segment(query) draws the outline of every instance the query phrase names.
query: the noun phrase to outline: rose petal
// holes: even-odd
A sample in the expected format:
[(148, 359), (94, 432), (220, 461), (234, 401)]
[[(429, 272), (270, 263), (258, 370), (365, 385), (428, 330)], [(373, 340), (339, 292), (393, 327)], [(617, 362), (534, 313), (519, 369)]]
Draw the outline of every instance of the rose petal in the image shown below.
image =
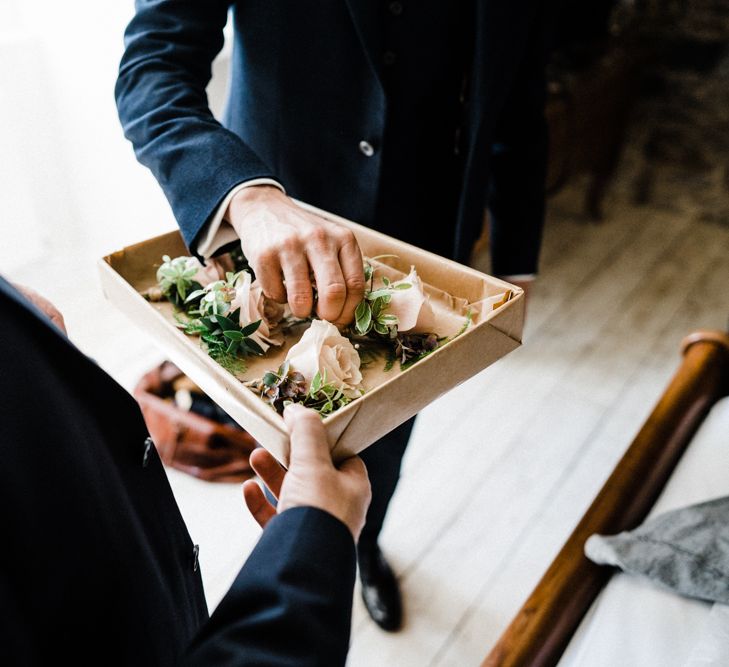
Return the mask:
[(362, 381), (359, 355), (349, 340), (340, 334), (335, 325), (322, 320), (314, 320), (298, 342), (289, 351), (286, 358), (290, 363), (291, 367), (302, 374), (309, 386), (318, 371), (323, 377), (326, 372), (326, 381), (344, 392), (346, 396), (354, 397), (359, 395), (358, 388)]
[(236, 281), (235, 287), (236, 293), (231, 305), (231, 310), (240, 309), (239, 322), (242, 327), (256, 321), (261, 320), (259, 327), (250, 337), (265, 351), (272, 345), (281, 345), (284, 339), (282, 332), (273, 330), (279, 324), (284, 308), (275, 308), (278, 304), (267, 299), (257, 281), (253, 283), (251, 274), (243, 270)]
[(386, 310), (387, 313), (398, 317), (398, 332), (402, 333), (411, 332), (431, 332), (435, 323), (435, 317), (429, 300), (429, 296), (424, 292), (422, 282), (413, 266), (410, 273), (402, 280), (393, 283), (393, 287), (406, 283), (412, 286), (407, 289), (393, 291), (391, 300)]

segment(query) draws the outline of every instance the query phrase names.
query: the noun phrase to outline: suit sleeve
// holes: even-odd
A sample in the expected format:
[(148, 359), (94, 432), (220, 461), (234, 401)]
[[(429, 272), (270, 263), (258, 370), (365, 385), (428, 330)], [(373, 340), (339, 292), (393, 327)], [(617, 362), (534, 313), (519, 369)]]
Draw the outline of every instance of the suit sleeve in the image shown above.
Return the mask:
[(546, 39), (543, 19), (538, 15), (534, 19), (528, 46), (498, 123), (491, 151), (490, 182), (488, 202), (490, 217), (492, 271), (496, 275), (511, 275), (537, 273), (545, 209), (545, 185), (547, 154), (547, 128), (544, 115), (545, 94)]
[(190, 648), (185, 665), (242, 664), (273, 666), (344, 665), (349, 644), (352, 602), (356, 563), (354, 543), (347, 527), (331, 515), (316, 508), (292, 508), (273, 518), (264, 531), (260, 540), (229, 591)]
[(224, 42), (223, 29), (227, 20), (229, 0), (136, 0), (136, 13), (125, 32), (125, 46), (115, 90), (118, 111), (125, 135), (132, 142), (138, 160), (152, 171), (167, 197), (188, 246), (195, 249), (198, 235), (228, 192), (239, 183), (256, 178), (275, 178), (273, 173), (241, 138), (221, 125), (213, 116), (208, 106), (206, 88), (211, 76), (211, 64)]

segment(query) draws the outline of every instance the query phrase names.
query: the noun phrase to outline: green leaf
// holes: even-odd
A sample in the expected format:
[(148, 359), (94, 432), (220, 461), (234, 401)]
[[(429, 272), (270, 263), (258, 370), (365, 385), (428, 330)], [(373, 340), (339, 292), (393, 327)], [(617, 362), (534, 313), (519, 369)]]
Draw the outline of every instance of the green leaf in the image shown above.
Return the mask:
[(227, 338), (232, 341), (237, 341), (239, 342), (244, 340), (245, 336), (241, 331), (231, 330), (224, 330), (223, 335)]
[(386, 355), (386, 360), (383, 371), (387, 372), (391, 370), (397, 357), (394, 350), (392, 348), (388, 348)]
[(262, 379), (263, 384), (268, 387), (271, 387), (276, 385), (280, 378), (276, 373), (270, 371), (265, 373)]
[(318, 393), (322, 386), (322, 377), (318, 370), (312, 380), (310, 393), (314, 394)]
[(396, 285), (394, 285), (394, 289), (399, 290), (404, 290), (412, 288), (412, 284), (408, 283), (400, 283)]
[(214, 314), (215, 319), (223, 331), (233, 330), (240, 331), (240, 326), (226, 316), (218, 314)]
[(372, 291), (367, 295), (368, 300), (374, 300), (381, 297), (390, 296), (390, 288), (380, 288), (382, 289)]
[(254, 322), (250, 323), (241, 329), (241, 333), (245, 336), (249, 336), (253, 333), (258, 330), (263, 320), (259, 320)]
[(205, 294), (205, 291), (201, 289), (194, 291), (188, 295), (185, 301), (187, 303), (201, 297)]
[(379, 333), (383, 335), (388, 335), (389, 331), (387, 326), (377, 322), (374, 323), (374, 328), (377, 333)]
[(243, 344), (247, 350), (257, 355), (264, 355), (265, 353), (261, 347), (254, 339), (246, 338)]
[(355, 312), (355, 319), (359, 319), (365, 316), (365, 314), (368, 309), (368, 305), (366, 301), (362, 300), (357, 306)]
[(391, 285), (391, 281), (385, 276), (383, 276), (382, 281), (385, 286), (388, 287)]
[(370, 306), (366, 301), (362, 301), (357, 307), (355, 314), (356, 330), (363, 335), (369, 331), (372, 319), (372, 312)]

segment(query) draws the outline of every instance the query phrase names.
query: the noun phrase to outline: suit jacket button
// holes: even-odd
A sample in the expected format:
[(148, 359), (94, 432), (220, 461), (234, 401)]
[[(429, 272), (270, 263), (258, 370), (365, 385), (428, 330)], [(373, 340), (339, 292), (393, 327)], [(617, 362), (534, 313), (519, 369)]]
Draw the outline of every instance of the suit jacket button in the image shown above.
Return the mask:
[(144, 451), (143, 455), (142, 466), (146, 468), (149, 462), (149, 458), (151, 450), (154, 444), (152, 439), (148, 436), (144, 442)]
[(359, 149), (361, 153), (367, 157), (370, 157), (374, 155), (374, 149), (372, 145), (368, 142), (362, 139), (359, 144)]
[(199, 545), (195, 544), (193, 548), (193, 572), (197, 572), (199, 565)]
[(396, 0), (389, 3), (388, 9), (392, 15), (396, 16), (400, 16), (403, 12), (404, 7), (402, 2)]

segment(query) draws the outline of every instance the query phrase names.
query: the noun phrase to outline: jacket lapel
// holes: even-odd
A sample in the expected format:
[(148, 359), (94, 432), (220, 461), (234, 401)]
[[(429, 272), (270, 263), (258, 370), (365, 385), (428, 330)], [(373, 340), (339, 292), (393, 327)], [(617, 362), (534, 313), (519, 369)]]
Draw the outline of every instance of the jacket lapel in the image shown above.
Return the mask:
[(379, 28), (378, 21), (379, 3), (372, 0), (345, 0), (357, 33), (372, 71), (379, 84), (382, 85), (378, 65), (377, 40)]

